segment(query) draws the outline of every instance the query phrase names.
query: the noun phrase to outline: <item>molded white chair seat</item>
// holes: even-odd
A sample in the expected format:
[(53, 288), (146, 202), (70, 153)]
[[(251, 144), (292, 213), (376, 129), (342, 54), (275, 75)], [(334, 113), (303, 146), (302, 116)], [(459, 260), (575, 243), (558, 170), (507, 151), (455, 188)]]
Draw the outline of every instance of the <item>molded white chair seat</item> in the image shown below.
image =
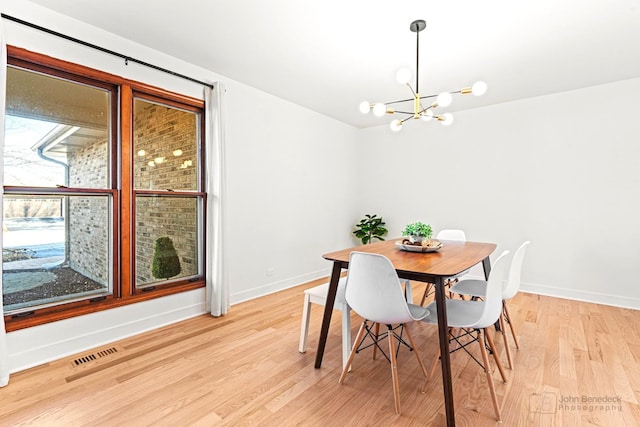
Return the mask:
[(484, 298), (486, 295), (486, 280), (474, 279), (466, 279), (458, 282), (451, 288), (451, 292), (463, 295), (467, 295), (479, 297)]
[[(482, 313), (485, 307), (484, 301), (469, 301), (453, 299), (446, 299), (447, 313), (447, 319), (450, 326), (458, 328), (469, 328), (476, 324)], [(425, 307), (429, 310), (429, 315), (423, 319), (423, 321), (434, 324), (438, 324), (437, 315), (437, 310), (435, 300)]]
[[(299, 343), (299, 353), (305, 353), (307, 348), (309, 326), (312, 302), (313, 303), (325, 306), (329, 288), (329, 283), (325, 283), (308, 289), (304, 290), (304, 300)], [(345, 298), (345, 293), (346, 277), (339, 280), (337, 292), (333, 308), (342, 311), (342, 350), (343, 368), (346, 364), (351, 350), (351, 338), (350, 309)]]

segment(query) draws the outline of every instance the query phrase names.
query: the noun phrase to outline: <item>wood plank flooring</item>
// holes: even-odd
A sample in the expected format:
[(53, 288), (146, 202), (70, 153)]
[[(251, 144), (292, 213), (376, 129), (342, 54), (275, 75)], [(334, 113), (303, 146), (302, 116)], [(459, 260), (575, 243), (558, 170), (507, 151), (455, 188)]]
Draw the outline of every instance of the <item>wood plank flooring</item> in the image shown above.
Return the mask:
[[(313, 305), (308, 352), (300, 355), (297, 350), (304, 288), (318, 284), (314, 282), (235, 306), (223, 317), (201, 316), (12, 375), (9, 386), (0, 389), (0, 426), (237, 426), (248, 425), (273, 426), (445, 426), (440, 369), (422, 395), (422, 374), (413, 354), (402, 348), (398, 357), (402, 415), (395, 415), (389, 366), (384, 358), (371, 359), (371, 349), (358, 354), (343, 386), (338, 385), (341, 363), (339, 314), (334, 314), (322, 369), (313, 368), (323, 307)], [(640, 312), (631, 310), (521, 293), (510, 302), (510, 311), (520, 337), (521, 350), (516, 351), (512, 343), (515, 368), (507, 371), (508, 383), (503, 383), (494, 367), (494, 379), (503, 417), (503, 426), (640, 426)], [(451, 356), (457, 426), (496, 426), (484, 372), (462, 351)], [(417, 323), (412, 330), (426, 366), (430, 365), (437, 346), (437, 328)], [(106, 356), (75, 366), (73, 360), (105, 349)], [(500, 355), (506, 366), (502, 337), (495, 336)], [(421, 296), (425, 284), (413, 283), (416, 300)], [(352, 326), (354, 337), (361, 319), (353, 313)], [(476, 345), (471, 349), (480, 355)]]

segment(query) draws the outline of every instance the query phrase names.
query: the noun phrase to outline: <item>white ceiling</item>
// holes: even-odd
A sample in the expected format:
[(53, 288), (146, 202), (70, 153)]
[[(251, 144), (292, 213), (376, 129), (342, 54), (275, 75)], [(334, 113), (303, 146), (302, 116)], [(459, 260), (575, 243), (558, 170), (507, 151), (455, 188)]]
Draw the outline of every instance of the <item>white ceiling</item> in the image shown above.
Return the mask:
[[(111, 0), (98, 2), (82, 0), (31, 0), (38, 4), (262, 90), (357, 127), (379, 125), (390, 120), (359, 114), (357, 105), (362, 101), (389, 101), (411, 97), (410, 90), (395, 83), (395, 72), (402, 67), (415, 68), (416, 37), (408, 28), (415, 19), (425, 19), (428, 28), (420, 34), (420, 90), (422, 95), (460, 89), (482, 79), (490, 86), (486, 96), (456, 98), (449, 110), (471, 108), (626, 79), (640, 77), (640, 0), (539, 0), (535, 1), (489, 0), (428, 1), (424, 0), (315, 0)], [(594, 106), (594, 111), (604, 112), (603, 106)]]

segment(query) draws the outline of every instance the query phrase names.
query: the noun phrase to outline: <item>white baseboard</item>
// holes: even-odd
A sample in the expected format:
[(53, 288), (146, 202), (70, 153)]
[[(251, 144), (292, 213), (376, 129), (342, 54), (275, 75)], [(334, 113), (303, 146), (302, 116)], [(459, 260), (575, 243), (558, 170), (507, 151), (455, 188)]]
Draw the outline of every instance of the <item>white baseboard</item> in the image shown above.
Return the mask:
[(325, 269), (289, 278), (281, 281), (269, 283), (265, 285), (257, 287), (238, 293), (232, 294), (230, 298), (232, 305), (250, 300), (273, 293), (296, 286), (324, 277), (328, 277), (331, 273), (331, 268)]
[[(627, 296), (606, 294), (560, 287), (544, 285), (526, 282), (521, 283), (520, 291), (533, 294), (560, 298), (591, 303), (631, 309), (640, 310), (640, 299)], [(479, 279), (484, 280), (484, 277), (475, 275), (469, 275), (464, 278), (475, 279)]]
[[(523, 282), (520, 289), (521, 291), (534, 294), (592, 303), (631, 309), (640, 310), (640, 299), (627, 296), (606, 294), (572, 289), (555, 287)], [(613, 290), (612, 287), (607, 289)]]
[[(205, 288), (98, 312), (11, 332), (7, 336), (9, 371), (13, 373), (96, 348), (122, 339), (206, 313), (205, 300)], [(329, 275), (331, 269), (324, 269), (251, 289), (231, 296), (231, 303), (234, 304), (263, 296)]]
[(9, 368), (12, 373), (20, 371), (104, 345), (125, 338), (206, 313), (205, 306), (204, 288), (192, 291), (151, 300), (140, 303), (72, 318), (11, 332), (7, 334)]
[[(205, 304), (205, 289), (198, 289), (193, 291), (147, 301), (137, 304), (126, 306), (7, 333), (7, 341), (9, 353), (9, 370), (13, 373), (101, 346), (125, 338), (206, 313)], [(535, 294), (632, 309), (640, 310), (640, 299), (626, 296), (605, 294), (522, 282), (521, 291)], [(330, 269), (326, 269), (271, 283), (232, 295), (231, 302), (235, 304), (276, 292), (330, 275)], [(484, 279), (483, 277), (470, 274), (468, 278)]]
[[(627, 296), (606, 294), (560, 287), (523, 282), (520, 289), (523, 292), (554, 297), (604, 305), (640, 310), (640, 299)], [(235, 304), (253, 299), (305, 283), (320, 278), (330, 276), (331, 272), (329, 268), (298, 276), (281, 281), (271, 283), (232, 295), (231, 298), (231, 304)], [(464, 278), (484, 280), (484, 276), (472, 273), (468, 274)]]

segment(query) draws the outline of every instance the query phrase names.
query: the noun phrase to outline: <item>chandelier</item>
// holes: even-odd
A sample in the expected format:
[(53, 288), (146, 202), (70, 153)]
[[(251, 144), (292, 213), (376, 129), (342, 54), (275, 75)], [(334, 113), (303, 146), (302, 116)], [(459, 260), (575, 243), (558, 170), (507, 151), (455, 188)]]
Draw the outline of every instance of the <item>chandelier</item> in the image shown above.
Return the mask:
[[(370, 103), (364, 100), (359, 107), (361, 113), (366, 114), (371, 110), (376, 117), (381, 117), (387, 114), (391, 115), (398, 114), (404, 117), (391, 121), (390, 130), (397, 131), (401, 130), (404, 123), (410, 119), (420, 119), (427, 121), (436, 120), (446, 127), (453, 122), (453, 116), (449, 113), (437, 114), (436, 109), (440, 107), (446, 107), (450, 105), (455, 94), (472, 94), (478, 96), (483, 95), (487, 89), (487, 84), (479, 80), (470, 87), (465, 87), (457, 91), (445, 92), (439, 94), (421, 96), (419, 92), (419, 33), (426, 28), (426, 21), (417, 19), (410, 24), (410, 30), (416, 33), (416, 66), (415, 91), (410, 83), (411, 77), (411, 71), (406, 68), (400, 69), (396, 75), (397, 82), (408, 87), (412, 93), (412, 98), (382, 103)], [(405, 111), (395, 108), (398, 104), (409, 103), (413, 103), (413, 111)], [(423, 100), (429, 100), (436, 99), (429, 104), (423, 104)]]

